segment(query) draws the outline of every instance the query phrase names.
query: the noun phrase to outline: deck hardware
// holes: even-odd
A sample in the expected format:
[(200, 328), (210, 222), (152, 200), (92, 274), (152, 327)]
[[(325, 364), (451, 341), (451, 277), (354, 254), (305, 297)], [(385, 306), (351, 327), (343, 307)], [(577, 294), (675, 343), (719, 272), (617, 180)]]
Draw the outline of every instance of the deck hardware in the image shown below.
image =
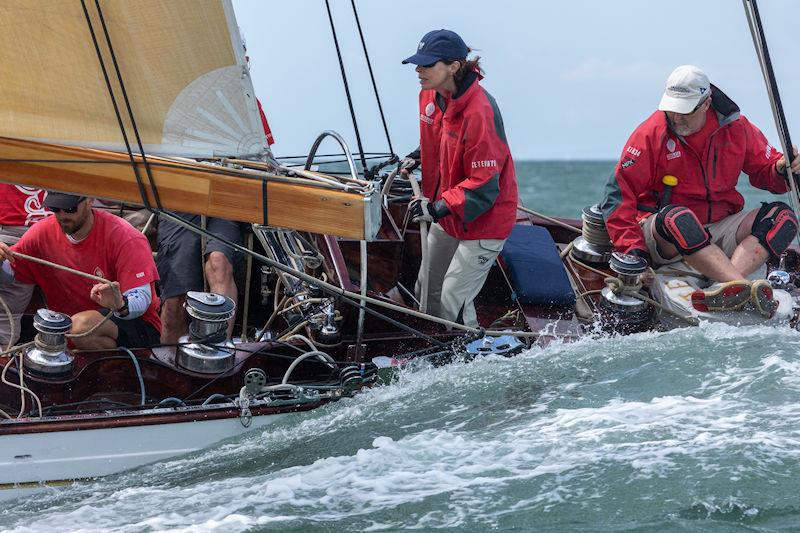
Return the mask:
[(236, 306), (230, 298), (213, 293), (191, 291), (187, 293), (185, 308), (191, 319), (189, 326), (189, 335), (181, 337), (178, 341), (182, 344), (177, 349), (177, 361), (180, 366), (195, 372), (207, 374), (221, 373), (229, 370), (233, 367), (236, 353), (232, 343), (226, 340), (228, 320), (234, 315)]
[(61, 375), (71, 371), (74, 359), (66, 349), (66, 335), (70, 330), (72, 326), (71, 318), (67, 315), (45, 309), (39, 309), (34, 316), (33, 323), (34, 327), (38, 332), (35, 339), (35, 345), (28, 349), (26, 356), (26, 366), (31, 370), (42, 374), (53, 375)]

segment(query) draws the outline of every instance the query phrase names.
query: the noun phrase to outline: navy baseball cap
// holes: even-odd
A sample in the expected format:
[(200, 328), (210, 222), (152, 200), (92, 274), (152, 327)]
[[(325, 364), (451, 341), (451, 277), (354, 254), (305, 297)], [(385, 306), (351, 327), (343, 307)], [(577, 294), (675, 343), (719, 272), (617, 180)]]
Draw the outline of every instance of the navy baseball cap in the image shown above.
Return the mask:
[(82, 201), (87, 197), (58, 192), (49, 191), (44, 200), (45, 207), (63, 209), (74, 209)]
[(456, 60), (466, 58), (469, 52), (469, 48), (458, 34), (449, 30), (441, 29), (428, 32), (422, 39), (418, 46), (417, 53), (402, 61), (403, 64), (430, 65), (442, 60)]

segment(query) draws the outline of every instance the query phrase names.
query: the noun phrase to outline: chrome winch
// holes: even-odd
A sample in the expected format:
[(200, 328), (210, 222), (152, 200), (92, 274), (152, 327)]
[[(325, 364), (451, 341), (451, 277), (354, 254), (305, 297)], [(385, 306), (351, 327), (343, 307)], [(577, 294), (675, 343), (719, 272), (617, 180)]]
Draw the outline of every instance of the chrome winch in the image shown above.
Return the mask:
[(33, 318), (33, 326), (38, 332), (35, 338), (35, 345), (27, 350), (25, 364), (28, 369), (42, 374), (55, 375), (67, 373), (71, 371), (74, 359), (66, 349), (66, 335), (72, 327), (72, 319), (67, 315), (42, 308), (37, 310)]
[(604, 265), (608, 264), (613, 248), (611, 241), (606, 229), (604, 219), (599, 204), (584, 207), (582, 214), (582, 235), (576, 238), (572, 243), (570, 255), (573, 259), (595, 265)]
[(601, 290), (602, 297), (599, 304), (603, 327), (621, 333), (629, 333), (647, 330), (652, 320), (654, 310), (651, 305), (634, 295), (641, 289), (641, 277), (647, 268), (647, 262), (638, 256), (613, 252), (611, 256), (610, 267), (618, 276), (607, 280), (607, 286)]
[(213, 293), (189, 291), (186, 296), (185, 309), (191, 318), (189, 326), (189, 335), (179, 338), (180, 345), (177, 350), (177, 362), (182, 367), (195, 372), (208, 374), (225, 372), (234, 366), (236, 350), (230, 341), (226, 341), (228, 321), (234, 316), (236, 307), (234, 302), (228, 297)]

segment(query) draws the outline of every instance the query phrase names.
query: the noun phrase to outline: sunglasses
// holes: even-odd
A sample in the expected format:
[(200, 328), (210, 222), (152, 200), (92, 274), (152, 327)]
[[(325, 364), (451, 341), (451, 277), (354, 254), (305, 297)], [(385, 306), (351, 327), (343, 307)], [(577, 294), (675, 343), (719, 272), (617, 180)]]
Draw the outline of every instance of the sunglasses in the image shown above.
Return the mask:
[(80, 204), (84, 201), (82, 199), (76, 206), (68, 208), (51, 207), (47, 208), (55, 214), (61, 213), (70, 214), (75, 214), (77, 211)]
[(63, 208), (53, 207), (47, 208), (55, 214), (60, 213), (70, 214), (74, 214), (77, 212), (78, 206), (74, 206), (76, 207), (67, 208)]

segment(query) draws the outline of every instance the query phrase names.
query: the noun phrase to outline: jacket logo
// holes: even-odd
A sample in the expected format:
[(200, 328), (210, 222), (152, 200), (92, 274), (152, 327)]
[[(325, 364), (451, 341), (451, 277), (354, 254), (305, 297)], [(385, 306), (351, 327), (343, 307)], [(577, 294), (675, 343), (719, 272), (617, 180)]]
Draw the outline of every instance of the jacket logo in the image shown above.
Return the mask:
[(641, 154), (641, 150), (633, 147), (629, 145), (626, 149), (626, 152), (638, 158)]
[(494, 160), (488, 160), (472, 161), (471, 166), (472, 169), (491, 167), (497, 167), (497, 161), (493, 159)]
[(666, 146), (670, 153), (665, 156), (668, 161), (681, 157), (681, 151), (679, 150), (676, 151), (677, 145), (673, 138), (669, 138), (666, 143)]
[(766, 159), (770, 159), (771, 156), (774, 149), (768, 142), (765, 149), (765, 157)]
[(421, 113), (420, 114), (420, 120), (425, 123), (429, 125), (431, 125), (435, 122), (434, 121), (432, 118), (428, 117)]
[(628, 158), (626, 158), (621, 164), (621, 168), (623, 169), (627, 168), (635, 163), (635, 160)]
[(426, 106), (424, 112), (425, 110), (425, 115), (429, 117), (432, 116), (435, 110), (435, 107), (433, 102), (429, 102)]

